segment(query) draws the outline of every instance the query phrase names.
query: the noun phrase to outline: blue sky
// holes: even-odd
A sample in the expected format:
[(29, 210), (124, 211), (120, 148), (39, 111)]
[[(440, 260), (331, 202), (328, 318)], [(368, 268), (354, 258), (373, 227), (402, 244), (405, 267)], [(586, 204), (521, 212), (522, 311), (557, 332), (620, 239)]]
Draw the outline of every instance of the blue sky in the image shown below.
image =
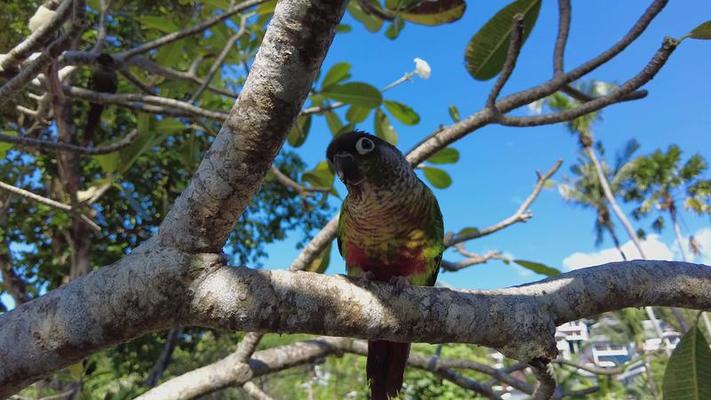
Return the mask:
[[(386, 98), (402, 101), (415, 109), (421, 115), (421, 123), (413, 127), (394, 123), (400, 137), (399, 147), (405, 151), (439, 126), (451, 122), (446, 108), (455, 104), (464, 117), (482, 108), (493, 82), (476, 82), (466, 72), (463, 60), (464, 49), (470, 37), (508, 1), (471, 1), (464, 17), (456, 23), (432, 28), (409, 24), (395, 41), (388, 40), (382, 33), (372, 34), (347, 15), (343, 22), (353, 27), (352, 32), (337, 36), (324, 64), (325, 70), (335, 63), (345, 61), (352, 63), (352, 79), (382, 87), (414, 68), (413, 57), (426, 59), (433, 69), (430, 80), (415, 79), (386, 93)], [(556, 177), (560, 181), (577, 157), (577, 142), (561, 124), (534, 128), (485, 127), (454, 144), (463, 157), (458, 164), (445, 166), (455, 181), (449, 189), (435, 191), (444, 214), (446, 230), (456, 231), (464, 227), (485, 227), (510, 215), (530, 192), (535, 182), (534, 170), (547, 170), (558, 158), (566, 162)], [(603, 119), (594, 126), (595, 136), (603, 141), (610, 155), (634, 137), (642, 144), (641, 154), (676, 143), (689, 155), (696, 152), (711, 160), (711, 115), (709, 111), (711, 83), (711, 41), (686, 40), (654, 81), (645, 87), (651, 92), (646, 99), (614, 106), (604, 110)], [(471, 242), (466, 247), (473, 251), (501, 250), (518, 258), (533, 260), (564, 269), (564, 259), (577, 252), (585, 254), (567, 260), (604, 260), (612, 243), (608, 240), (598, 248), (594, 247), (593, 213), (564, 203), (556, 190), (546, 190), (532, 207), (534, 219), (491, 236)], [(596, 55), (616, 41), (629, 29), (650, 1), (573, 1), (573, 21), (565, 65), (572, 67)], [(638, 73), (658, 48), (665, 35), (679, 37), (700, 23), (711, 18), (711, 5), (705, 0), (671, 2), (640, 39), (613, 61), (595, 71), (589, 78), (620, 83)], [(529, 87), (549, 78), (551, 73), (552, 48), (557, 28), (557, 3), (545, 0), (537, 23), (522, 52), (515, 72), (503, 94)], [(441, 274), (440, 280), (459, 288), (493, 288), (523, 283), (541, 278), (518, 268), (497, 261), (458, 272)], [(312, 128), (309, 140), (300, 150), (302, 156), (312, 165), (324, 158), (324, 152), (331, 136), (320, 117)], [(298, 253), (294, 247), (295, 237), (268, 247), (269, 257), (263, 263), (270, 268), (285, 268)], [(676, 256), (672, 232), (668, 231), (650, 241), (654, 254)], [(709, 221), (684, 212), (682, 228), (685, 234), (702, 233)], [(328, 273), (343, 273), (343, 263), (335, 250)], [(358, 128), (372, 131), (372, 121), (368, 120)], [(711, 247), (711, 233), (709, 229), (707, 250)], [(636, 223), (647, 229), (648, 223)]]

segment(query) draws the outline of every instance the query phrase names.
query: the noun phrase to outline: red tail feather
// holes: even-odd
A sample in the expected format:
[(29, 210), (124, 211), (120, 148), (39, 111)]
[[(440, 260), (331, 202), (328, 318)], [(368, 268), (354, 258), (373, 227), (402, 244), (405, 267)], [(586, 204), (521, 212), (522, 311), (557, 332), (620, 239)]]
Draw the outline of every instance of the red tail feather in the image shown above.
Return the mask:
[(368, 341), (368, 353), (366, 370), (371, 392), (371, 400), (386, 400), (396, 397), (402, 386), (405, 367), (409, 355), (410, 347), (410, 343), (404, 343), (384, 341)]

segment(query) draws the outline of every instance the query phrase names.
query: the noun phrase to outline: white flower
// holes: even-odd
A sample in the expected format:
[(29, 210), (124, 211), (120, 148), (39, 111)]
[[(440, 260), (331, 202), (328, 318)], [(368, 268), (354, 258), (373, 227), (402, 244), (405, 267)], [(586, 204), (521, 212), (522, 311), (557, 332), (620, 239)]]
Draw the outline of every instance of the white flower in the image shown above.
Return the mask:
[(431, 73), (431, 68), (429, 64), (424, 60), (420, 58), (414, 58), (413, 62), (414, 61), (416, 65), (415, 71), (414, 71), (420, 78), (425, 79), (425, 80), (430, 78)]

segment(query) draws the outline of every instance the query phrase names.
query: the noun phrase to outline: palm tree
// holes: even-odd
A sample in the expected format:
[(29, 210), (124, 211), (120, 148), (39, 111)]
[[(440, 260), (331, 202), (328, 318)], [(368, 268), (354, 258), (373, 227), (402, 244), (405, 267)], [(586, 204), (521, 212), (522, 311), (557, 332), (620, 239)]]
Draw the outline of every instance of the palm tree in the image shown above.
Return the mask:
[[(699, 154), (693, 155), (682, 164), (682, 151), (677, 145), (670, 145), (665, 152), (659, 149), (648, 155), (639, 157), (633, 161), (628, 175), (626, 199), (636, 201), (640, 204), (633, 212), (633, 216), (638, 219), (651, 213), (655, 209), (658, 214), (652, 225), (653, 229), (660, 231), (665, 227), (665, 216), (668, 216), (673, 228), (678, 246), (683, 260), (689, 261), (682, 236), (679, 220), (679, 205), (701, 216), (711, 216), (711, 179), (702, 178), (708, 167), (706, 160)], [(711, 334), (711, 325), (705, 315), (704, 318), (707, 328)]]
[[(582, 151), (588, 158), (594, 168), (601, 189), (607, 202), (622, 225), (643, 259), (647, 258), (638, 235), (632, 226), (629, 220), (619, 205), (613, 192), (603, 166), (599, 160), (593, 145), (594, 141), (592, 129), (592, 124), (599, 119), (599, 112), (593, 112), (565, 123), (570, 132), (576, 135)], [(545, 101), (549, 108), (558, 111), (565, 111), (577, 107), (580, 101), (562, 93), (558, 92), (548, 97)], [(594, 82), (590, 84), (578, 85), (577, 92), (580, 98), (592, 98), (596, 96), (603, 95), (610, 90), (611, 85), (603, 82)], [(647, 314), (652, 322), (657, 335), (661, 339), (664, 335), (652, 308), (644, 307)], [(679, 320), (684, 320), (679, 309), (674, 314)], [(667, 354), (672, 353), (667, 347)]]
[[(609, 234), (615, 246), (624, 261), (627, 258), (621, 247), (620, 241), (615, 229), (606, 197), (599, 180), (595, 166), (583, 157), (578, 157), (578, 163), (572, 166), (570, 170), (575, 176), (574, 180), (559, 185), (559, 192), (565, 200), (585, 208), (593, 209), (596, 213), (596, 218), (594, 227), (596, 235), (595, 241), (596, 247), (602, 243), (605, 233)], [(606, 163), (602, 162), (602, 167), (609, 182), (611, 190), (615, 193), (619, 192), (620, 186), (625, 180), (629, 160), (640, 145), (634, 140), (630, 140), (624, 150), (618, 154), (614, 168), (610, 168)], [(604, 156), (604, 149), (598, 141), (597, 147), (599, 152)]]

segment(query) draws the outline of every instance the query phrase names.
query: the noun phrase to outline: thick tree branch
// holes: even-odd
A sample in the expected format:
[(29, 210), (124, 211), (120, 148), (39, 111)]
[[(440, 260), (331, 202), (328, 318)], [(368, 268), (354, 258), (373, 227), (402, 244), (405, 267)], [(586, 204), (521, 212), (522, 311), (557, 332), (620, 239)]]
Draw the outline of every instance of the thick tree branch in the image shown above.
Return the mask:
[(279, 2), (239, 99), (188, 186), (178, 199), (161, 226), (160, 233), (161, 242), (184, 249), (199, 251), (218, 251), (223, 245), (235, 222), (261, 184), (296, 117), (300, 111), (335, 33), (335, 29), (345, 9), (345, 1), (305, 0)]
[(0, 316), (0, 364), (7, 366), (0, 371), (0, 395), (9, 394), (45, 374), (71, 364), (94, 352), (149, 332), (190, 325), (257, 332), (306, 333), (413, 342), (466, 342), (497, 348), (507, 356), (524, 361), (555, 358), (555, 325), (627, 307), (654, 306), (675, 306), (694, 309), (711, 309), (711, 266), (678, 262), (636, 260), (577, 270), (524, 286), (485, 291), (457, 291), (443, 288), (411, 287), (401, 290), (386, 283), (372, 282), (355, 284), (349, 279), (312, 273), (258, 270), (220, 266), (219, 255), (193, 255), (155, 247), (151, 240), (114, 265), (102, 268)]

